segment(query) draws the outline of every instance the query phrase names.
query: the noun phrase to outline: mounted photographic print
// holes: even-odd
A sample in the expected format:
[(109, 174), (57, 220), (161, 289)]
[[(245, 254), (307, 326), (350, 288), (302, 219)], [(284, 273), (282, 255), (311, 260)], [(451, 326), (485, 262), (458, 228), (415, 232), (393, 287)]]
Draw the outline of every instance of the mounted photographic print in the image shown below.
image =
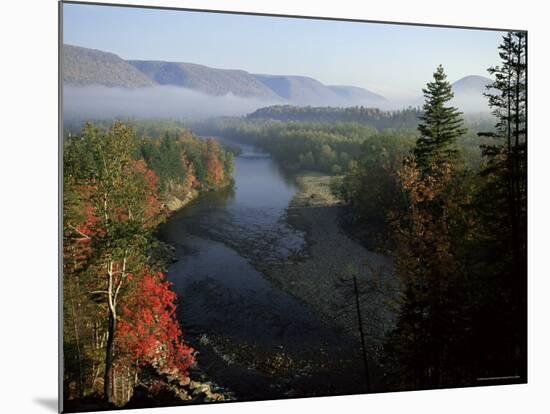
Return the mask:
[(61, 356), (61, 411), (70, 412), (327, 396), (522, 383), (527, 381), (527, 37), (526, 31), (408, 24), (324, 18), (68, 2), (60, 3), (60, 133), (62, 195)]

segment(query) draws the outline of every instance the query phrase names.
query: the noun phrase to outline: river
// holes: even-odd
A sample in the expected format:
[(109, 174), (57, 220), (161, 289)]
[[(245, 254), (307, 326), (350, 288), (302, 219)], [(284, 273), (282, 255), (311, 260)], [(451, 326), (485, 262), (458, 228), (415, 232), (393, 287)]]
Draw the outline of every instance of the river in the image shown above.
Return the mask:
[(268, 279), (259, 269), (300, 255), (306, 246), (305, 235), (287, 224), (286, 210), (297, 189), (293, 179), (284, 174), (268, 154), (262, 153), (249, 146), (242, 145), (242, 153), (235, 158), (234, 186), (226, 190), (204, 194), (184, 208), (173, 214), (159, 230), (160, 239), (176, 247), (176, 261), (168, 268), (167, 277), (179, 297), (178, 315), (186, 340), (199, 352), (197, 357), (201, 375), (223, 388), (232, 392), (237, 400), (249, 400), (359, 393), (365, 391), (364, 369), (358, 340), (333, 327), (327, 326), (312, 309)]

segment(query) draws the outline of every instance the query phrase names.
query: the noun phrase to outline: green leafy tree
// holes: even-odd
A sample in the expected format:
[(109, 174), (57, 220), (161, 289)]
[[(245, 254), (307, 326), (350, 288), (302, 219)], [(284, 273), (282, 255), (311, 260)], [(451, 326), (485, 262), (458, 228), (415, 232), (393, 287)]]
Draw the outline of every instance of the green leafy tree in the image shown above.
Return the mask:
[(347, 227), (353, 229), (355, 235), (371, 248), (383, 250), (391, 248), (391, 231), (388, 213), (403, 205), (399, 183), (395, 178), (396, 172), (402, 164), (403, 158), (410, 150), (417, 136), (411, 131), (405, 131), (395, 132), (391, 131), (366, 138), (361, 147), (361, 152), (357, 159), (348, 162), (345, 175), (341, 180), (337, 180), (333, 186), (333, 192), (339, 198), (345, 201), (350, 211), (344, 216)]

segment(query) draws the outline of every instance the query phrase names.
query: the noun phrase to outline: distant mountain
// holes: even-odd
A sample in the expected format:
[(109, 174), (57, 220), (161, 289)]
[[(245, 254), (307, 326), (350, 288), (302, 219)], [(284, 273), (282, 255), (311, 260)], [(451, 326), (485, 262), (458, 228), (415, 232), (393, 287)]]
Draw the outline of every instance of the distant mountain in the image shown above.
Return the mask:
[(197, 64), (154, 61), (132, 60), (129, 63), (149, 78), (159, 84), (164, 85), (173, 85), (183, 87), (214, 96), (221, 96), (231, 93), (237, 96), (267, 99), (275, 99), (279, 97), (268, 87), (267, 87), (254, 76), (242, 70), (236, 70), (216, 69)]
[(348, 99), (356, 101), (363, 101), (381, 102), (386, 101), (386, 98), (382, 96), (370, 91), (366, 89), (353, 86), (327, 86), (332, 90), (342, 97)]
[(327, 86), (312, 78), (301, 76), (270, 75), (256, 74), (255, 77), (261, 82), (272, 90), (279, 96), (289, 101), (296, 103), (307, 104), (320, 99), (328, 100), (338, 98)]
[(299, 105), (329, 105), (338, 106), (373, 105), (384, 100), (385, 98), (365, 89), (352, 86), (327, 86), (315, 79), (303, 76), (252, 74), (242, 70), (218, 69), (193, 63), (138, 60), (126, 61), (111, 53), (69, 45), (63, 45), (63, 62), (64, 82), (69, 85), (101, 85), (111, 87), (137, 88), (158, 85), (171, 85), (188, 89), (211, 96), (224, 96), (230, 94), (240, 97), (257, 99), (273, 103), (289, 103)]
[(481, 76), (475, 75), (469, 75), (471, 76), (466, 76), (454, 82), (452, 85), (455, 95), (466, 94), (482, 94), (487, 91), (486, 86), (493, 82), (489, 78)]
[[(458, 107), (463, 112), (468, 113), (489, 112), (488, 101), (484, 94), (487, 90), (485, 86), (493, 82), (489, 78), (477, 75), (470, 75), (459, 79), (451, 84), (454, 97), (451, 101), (451, 105)], [(393, 109), (409, 106), (418, 107), (422, 107), (425, 101), (423, 96), (419, 96), (409, 101), (401, 102), (397, 105), (389, 105)]]
[[(156, 108), (162, 108), (162, 113), (168, 112), (166, 107), (170, 107), (174, 113), (195, 113), (197, 108), (208, 109), (217, 114), (244, 114), (264, 106), (274, 105), (290, 105), (320, 107), (346, 107), (361, 106), (389, 110), (422, 106), (424, 100), (421, 95), (407, 101), (389, 100), (382, 96), (363, 88), (345, 85), (327, 85), (309, 76), (254, 74), (241, 70), (219, 69), (193, 63), (140, 60), (127, 61), (112, 53), (70, 45), (63, 45), (63, 67), (64, 83), (69, 87), (76, 86), (78, 90), (70, 91), (75, 98), (75, 105), (87, 101), (98, 107), (115, 107), (112, 111), (119, 113), (146, 113)], [(452, 103), (464, 112), (488, 112), (487, 98), (483, 96), (490, 79), (482, 76), (471, 75), (460, 79), (452, 84), (455, 95)], [(99, 100), (99, 88), (88, 88), (86, 98), (76, 99), (83, 90), (79, 86), (99, 85), (105, 88), (100, 92), (103, 99)], [(175, 90), (166, 90), (145, 87), (175, 86)], [(111, 87), (118, 87), (124, 89), (115, 94)]]
[(492, 83), (491, 79), (482, 76), (472, 75), (461, 78), (453, 83), (452, 84), (452, 88), (454, 93), (454, 97), (452, 103), (460, 108), (463, 112), (485, 112), (489, 111), (488, 102), (487, 98), (483, 95), (488, 91), (486, 86)]
[(136, 88), (141, 87), (151, 86), (155, 83), (145, 75), (127, 62), (114, 54), (98, 50), (68, 45), (63, 45), (63, 74), (64, 82), (81, 86), (85, 85), (94, 84), (112, 87)]
[(365, 104), (364, 105), (372, 104), (385, 99), (381, 96), (362, 88), (350, 86), (327, 86), (315, 79), (303, 76), (279, 75), (270, 75), (256, 74), (255, 77), (279, 96), (288, 101), (298, 105), (323, 105), (344, 106)]

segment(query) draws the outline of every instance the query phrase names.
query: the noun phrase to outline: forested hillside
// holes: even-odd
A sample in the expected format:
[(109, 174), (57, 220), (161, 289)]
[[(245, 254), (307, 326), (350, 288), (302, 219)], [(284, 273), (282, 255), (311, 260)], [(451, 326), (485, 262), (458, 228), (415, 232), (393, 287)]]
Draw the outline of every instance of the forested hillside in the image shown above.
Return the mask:
[(63, 45), (63, 80), (69, 84), (84, 85), (102, 85), (110, 87), (118, 87), (133, 88), (151, 86), (155, 84), (152, 80), (124, 60), (114, 54), (92, 49), (68, 45)]
[(164, 277), (166, 261), (159, 257), (154, 231), (170, 212), (169, 203), (174, 196), (187, 201), (193, 193), (220, 188), (231, 182), (232, 155), (223, 150), (215, 141), (198, 139), (188, 132), (177, 135), (168, 134), (157, 138), (138, 136), (132, 128), (120, 122), (116, 122), (106, 129), (89, 123), (77, 134), (66, 137), (64, 146), (63, 279), (64, 334), (63, 338), (65, 399), (77, 404), (88, 399), (122, 406), (130, 400), (137, 385), (154, 390), (179, 388), (181, 396), (190, 391), (183, 388), (189, 384), (189, 368), (195, 363), (194, 350), (185, 343), (182, 330), (176, 318), (176, 295)]
[(192, 89), (213, 96), (222, 96), (230, 93), (244, 97), (252, 97), (275, 100), (280, 98), (276, 93), (266, 86), (253, 75), (241, 70), (235, 70), (217, 69), (198, 64), (186, 63), (132, 60), (128, 63), (133, 66), (155, 82), (161, 85), (173, 85)]
[(115, 54), (71, 45), (63, 45), (63, 80), (68, 85), (101, 85), (111, 87), (138, 88), (146, 86), (163, 85), (189, 89), (211, 96), (223, 96), (229, 94), (240, 97), (257, 99), (267, 103), (286, 102), (303, 105), (325, 103), (333, 105), (352, 105), (363, 104), (373, 105), (384, 102), (385, 98), (364, 88), (349, 86), (330, 86), (310, 77), (291, 75), (278, 75), (256, 74), (237, 69), (220, 69), (194, 63), (144, 60), (124, 60)]

